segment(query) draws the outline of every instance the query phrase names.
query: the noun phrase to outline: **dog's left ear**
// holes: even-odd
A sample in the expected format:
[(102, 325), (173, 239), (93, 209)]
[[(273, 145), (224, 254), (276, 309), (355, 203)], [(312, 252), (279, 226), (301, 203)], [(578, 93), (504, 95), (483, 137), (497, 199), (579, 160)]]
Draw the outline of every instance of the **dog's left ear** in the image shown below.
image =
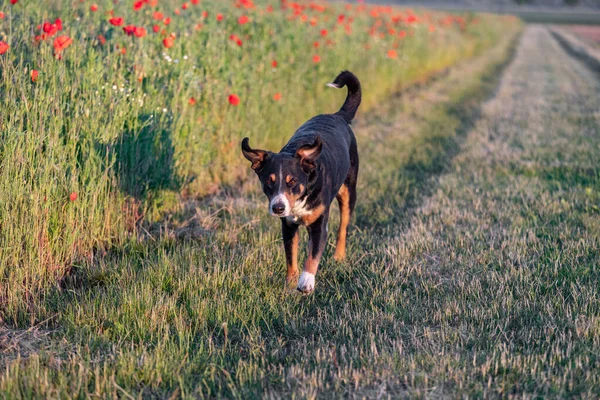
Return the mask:
[(296, 155), (300, 160), (303, 167), (307, 167), (309, 169), (314, 169), (314, 163), (321, 153), (322, 149), (322, 142), (321, 138), (317, 135), (313, 144), (304, 145), (297, 150)]
[(245, 137), (241, 144), (242, 151), (245, 158), (252, 162), (251, 168), (257, 172), (261, 167), (268, 156), (269, 152), (262, 150), (256, 149), (252, 149), (249, 145), (249, 138)]

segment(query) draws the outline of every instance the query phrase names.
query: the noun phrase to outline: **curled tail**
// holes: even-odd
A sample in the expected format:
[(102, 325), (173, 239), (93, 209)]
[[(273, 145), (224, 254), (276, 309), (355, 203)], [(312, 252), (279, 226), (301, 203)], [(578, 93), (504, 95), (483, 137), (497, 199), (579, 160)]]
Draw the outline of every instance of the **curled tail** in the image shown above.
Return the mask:
[(336, 114), (342, 116), (348, 124), (354, 119), (357, 110), (361, 102), (361, 87), (358, 79), (351, 71), (342, 71), (335, 79), (333, 82), (328, 84), (328, 86), (340, 89), (347, 85), (348, 89), (348, 93), (345, 101), (341, 108)]

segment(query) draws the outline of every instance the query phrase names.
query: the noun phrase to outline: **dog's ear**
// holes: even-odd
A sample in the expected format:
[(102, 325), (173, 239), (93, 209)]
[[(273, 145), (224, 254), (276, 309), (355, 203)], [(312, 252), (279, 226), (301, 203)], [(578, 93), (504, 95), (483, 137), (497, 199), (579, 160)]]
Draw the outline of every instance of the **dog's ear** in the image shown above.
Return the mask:
[(249, 139), (250, 138), (246, 137), (242, 140), (241, 147), (244, 156), (252, 163), (251, 168), (256, 171), (259, 170), (264, 163), (270, 153), (267, 151), (256, 149), (252, 149), (249, 145)]
[(321, 153), (322, 149), (322, 142), (321, 138), (317, 136), (313, 144), (304, 145), (298, 149), (296, 153), (296, 157), (299, 158), (302, 166), (310, 170), (315, 167), (315, 162)]

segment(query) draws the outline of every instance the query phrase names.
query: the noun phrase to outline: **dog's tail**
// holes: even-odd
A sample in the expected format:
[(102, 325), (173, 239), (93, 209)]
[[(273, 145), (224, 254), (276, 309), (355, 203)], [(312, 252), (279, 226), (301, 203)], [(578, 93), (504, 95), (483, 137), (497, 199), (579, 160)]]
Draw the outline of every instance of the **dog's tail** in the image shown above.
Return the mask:
[(357, 77), (351, 71), (342, 71), (335, 79), (333, 82), (328, 84), (328, 86), (340, 89), (347, 85), (348, 89), (348, 93), (345, 101), (341, 108), (336, 114), (342, 116), (348, 124), (354, 119), (357, 110), (361, 102), (361, 86)]

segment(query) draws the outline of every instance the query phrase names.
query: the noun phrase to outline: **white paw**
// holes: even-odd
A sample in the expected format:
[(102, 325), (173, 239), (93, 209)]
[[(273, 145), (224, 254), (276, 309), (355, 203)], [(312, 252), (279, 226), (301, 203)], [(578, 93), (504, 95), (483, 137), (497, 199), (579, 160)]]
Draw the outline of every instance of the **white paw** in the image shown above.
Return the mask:
[(300, 276), (298, 283), (297, 290), (305, 294), (311, 293), (314, 289), (315, 285), (315, 275), (312, 274), (305, 271), (303, 271)]

